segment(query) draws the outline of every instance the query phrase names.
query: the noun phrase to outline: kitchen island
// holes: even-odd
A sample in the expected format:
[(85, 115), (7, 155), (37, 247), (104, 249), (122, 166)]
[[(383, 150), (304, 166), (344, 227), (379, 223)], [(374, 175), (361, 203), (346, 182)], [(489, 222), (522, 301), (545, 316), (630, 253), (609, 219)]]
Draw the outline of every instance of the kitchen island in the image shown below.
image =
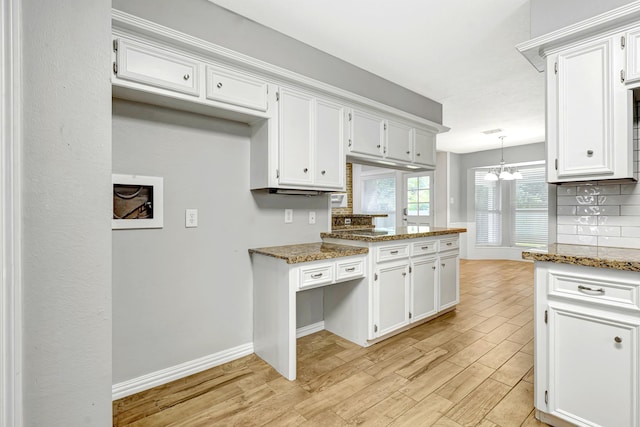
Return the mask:
[(296, 379), (296, 292), (322, 286), (324, 295), (324, 326), (326, 330), (364, 347), (368, 346), (453, 309), (459, 300), (459, 285), (458, 234), (467, 230), (423, 227), (409, 227), (390, 230), (354, 230), (346, 232), (321, 233), (324, 242), (250, 249), (254, 280), (254, 352), (290, 381)]
[(522, 258), (535, 261), (534, 359), (535, 367), (535, 405), (537, 418), (552, 425), (573, 425), (640, 426), (640, 250), (607, 247), (555, 244), (541, 250), (523, 251)]

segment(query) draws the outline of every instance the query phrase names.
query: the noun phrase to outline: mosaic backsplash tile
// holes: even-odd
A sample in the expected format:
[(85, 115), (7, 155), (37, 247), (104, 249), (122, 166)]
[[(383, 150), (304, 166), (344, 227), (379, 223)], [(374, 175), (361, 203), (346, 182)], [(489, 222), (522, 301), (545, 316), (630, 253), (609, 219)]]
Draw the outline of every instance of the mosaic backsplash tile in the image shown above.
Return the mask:
[[(594, 182), (575, 185), (558, 185), (557, 190), (557, 243), (630, 248), (640, 249), (640, 184), (634, 183), (621, 183)], [(634, 146), (634, 171), (637, 178), (640, 172), (640, 135), (638, 118), (640, 114), (640, 103), (637, 103), (634, 118), (633, 140)]]

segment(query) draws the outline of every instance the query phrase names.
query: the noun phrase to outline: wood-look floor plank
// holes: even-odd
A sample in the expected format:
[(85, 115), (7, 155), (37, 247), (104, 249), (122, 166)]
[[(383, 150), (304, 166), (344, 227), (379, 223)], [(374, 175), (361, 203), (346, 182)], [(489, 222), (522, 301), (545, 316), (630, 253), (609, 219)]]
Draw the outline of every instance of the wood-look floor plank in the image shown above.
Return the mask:
[(461, 301), (455, 310), (367, 348), (363, 348), (327, 331), (320, 331), (297, 340), (298, 380), (289, 382), (256, 355), (251, 355), (165, 385), (113, 402), (113, 425), (117, 427), (150, 426), (345, 426), (430, 425), (449, 427), (476, 425), (484, 427), (545, 426), (533, 417), (533, 265), (525, 262), (462, 260), (460, 273)]

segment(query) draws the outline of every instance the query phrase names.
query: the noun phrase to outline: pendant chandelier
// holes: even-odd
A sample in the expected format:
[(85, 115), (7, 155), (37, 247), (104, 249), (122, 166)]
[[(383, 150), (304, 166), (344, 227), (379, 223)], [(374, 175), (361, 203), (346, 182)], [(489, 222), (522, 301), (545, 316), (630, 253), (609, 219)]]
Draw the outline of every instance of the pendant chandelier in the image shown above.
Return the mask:
[(505, 167), (504, 154), (504, 140), (505, 136), (500, 136), (501, 144), (501, 157), (500, 166), (495, 168), (491, 168), (484, 177), (484, 180), (488, 181), (509, 180), (522, 179), (523, 177), (521, 173), (515, 168), (509, 167)]

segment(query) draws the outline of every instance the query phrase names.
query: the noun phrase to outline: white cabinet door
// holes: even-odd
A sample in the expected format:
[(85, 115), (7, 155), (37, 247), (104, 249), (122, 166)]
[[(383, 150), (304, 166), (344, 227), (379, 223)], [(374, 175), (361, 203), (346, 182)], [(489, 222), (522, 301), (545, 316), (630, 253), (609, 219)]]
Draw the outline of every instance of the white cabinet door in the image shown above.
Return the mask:
[(315, 136), (315, 158), (314, 177), (316, 186), (334, 188), (340, 189), (344, 187), (345, 181), (344, 175), (346, 166), (343, 146), (344, 136), (344, 109), (341, 105), (322, 99), (317, 99), (316, 107)]
[(442, 254), (439, 259), (439, 305), (438, 310), (440, 311), (453, 306), (459, 302), (459, 255), (457, 251), (450, 254)]
[(409, 323), (409, 282), (408, 273), (409, 265), (405, 262), (400, 263), (386, 263), (378, 266), (374, 274), (373, 291), (374, 323), (373, 336), (378, 337), (393, 331)]
[(200, 63), (192, 59), (163, 50), (124, 39), (117, 39), (117, 77), (123, 79), (159, 88), (192, 95), (199, 95), (199, 83)]
[(314, 98), (309, 95), (287, 89), (280, 88), (279, 94), (279, 150), (280, 156), (279, 183), (293, 185), (311, 185), (313, 181), (312, 160), (312, 148), (314, 107)]
[(206, 97), (211, 100), (218, 101), (262, 111), (267, 111), (267, 84), (266, 82), (247, 75), (220, 67), (207, 66), (206, 71)]
[(370, 155), (379, 157), (383, 155), (384, 135), (384, 121), (381, 117), (361, 111), (353, 110), (350, 121), (351, 133), (349, 144), (349, 151), (355, 153)]
[(628, 103), (631, 95), (626, 89), (621, 76), (624, 52), (615, 44), (619, 37), (607, 37), (573, 47), (548, 57), (547, 72), (548, 144), (549, 182), (585, 180), (628, 178), (633, 176), (630, 110)]
[(437, 258), (419, 257), (412, 259), (411, 267), (411, 299), (410, 320), (414, 322), (430, 316), (436, 314), (437, 310), (437, 284), (436, 280)]
[(550, 304), (548, 314), (549, 381), (548, 386), (548, 412), (558, 417), (579, 425), (599, 426), (639, 426), (638, 403), (638, 383), (639, 379), (638, 364), (638, 349), (640, 334), (640, 325), (637, 320), (625, 317), (615, 320), (590, 311), (581, 306), (555, 305)]
[(386, 157), (390, 159), (398, 160), (407, 162), (411, 162), (413, 158), (413, 128), (400, 123), (388, 120), (386, 126)]
[(640, 80), (640, 27), (631, 31), (627, 32), (626, 37), (626, 83), (632, 83)]
[(432, 133), (419, 129), (415, 129), (414, 162), (418, 164), (435, 167), (436, 161), (436, 135)]

